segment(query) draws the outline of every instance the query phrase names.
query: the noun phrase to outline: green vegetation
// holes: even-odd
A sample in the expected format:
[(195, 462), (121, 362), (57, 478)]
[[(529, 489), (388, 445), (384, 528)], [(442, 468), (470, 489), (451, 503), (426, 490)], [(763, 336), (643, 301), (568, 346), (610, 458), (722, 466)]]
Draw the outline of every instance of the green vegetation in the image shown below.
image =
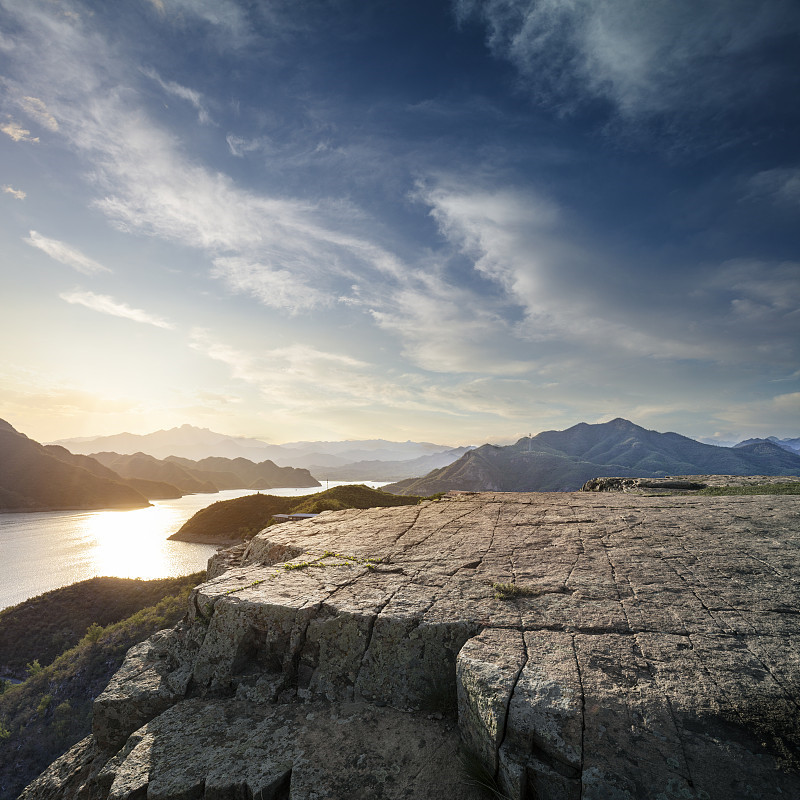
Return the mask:
[(401, 496), (390, 494), (360, 484), (339, 486), (316, 494), (293, 497), (282, 497), (265, 494), (257, 494), (231, 500), (217, 502), (198, 512), (183, 525), (170, 539), (200, 542), (234, 542), (248, 539), (264, 528), (274, 523), (273, 516), (277, 514), (302, 513), (319, 513), (323, 511), (355, 508), (360, 509), (418, 504), (424, 498), (417, 496)]
[(161, 598), (178, 592), (188, 585), (194, 586), (202, 580), (202, 572), (190, 576), (147, 581), (106, 577), (87, 580), (43, 594), (0, 612), (0, 674), (22, 679), (28, 674), (31, 666), (49, 664), (62, 652), (78, 643), (85, 634), (97, 638), (103, 627), (126, 618), (143, 608), (157, 603)]
[(540, 589), (526, 587), (518, 585), (514, 583), (492, 583), (492, 587), (495, 591), (495, 599), (508, 600), (523, 596), (536, 596), (542, 593)]
[(682, 495), (699, 496), (697, 495), (708, 496), (753, 495), (795, 495), (800, 494), (800, 482), (788, 482), (784, 483), (776, 483), (741, 486), (733, 486), (711, 487), (705, 489), (688, 492), (681, 492)]
[[(46, 666), (41, 666), (35, 657), (29, 664), (29, 677), (19, 685), (6, 685), (0, 696), (0, 800), (12, 800), (38, 774), (62, 753), (90, 732), (93, 700), (102, 692), (111, 676), (119, 667), (128, 649), (157, 631), (175, 625), (185, 613), (190, 590), (205, 578), (203, 572), (182, 578), (138, 583), (159, 585), (162, 594), (152, 605), (140, 608), (125, 618), (106, 625), (90, 624), (83, 636)], [(49, 644), (51, 638), (48, 620), (42, 618), (39, 624), (32, 620), (28, 632), (29, 639)], [(59, 595), (75, 587), (69, 587), (44, 595), (55, 601)], [(87, 581), (77, 585), (90, 594), (94, 581)], [(13, 609), (19, 616), (26, 603)], [(41, 606), (41, 597), (28, 602)], [(140, 597), (151, 596), (151, 592), (141, 592)]]

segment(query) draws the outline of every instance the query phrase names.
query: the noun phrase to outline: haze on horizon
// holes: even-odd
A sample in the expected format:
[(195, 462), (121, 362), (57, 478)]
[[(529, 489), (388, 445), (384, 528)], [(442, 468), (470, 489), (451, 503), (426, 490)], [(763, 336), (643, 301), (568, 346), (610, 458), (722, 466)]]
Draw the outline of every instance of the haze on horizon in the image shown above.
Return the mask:
[(0, 0), (0, 219), (3, 313), (0, 319), (0, 417), (38, 441), (172, 428), (185, 423), (272, 442), (379, 438), (461, 444), (514, 440), (527, 433), (622, 417), (648, 428), (726, 442), (767, 435), (796, 436), (800, 409), (800, 105), (800, 6), (793, 0), (576, 0), (378, 0), (271, 0), (256, 4), (232, 0)]

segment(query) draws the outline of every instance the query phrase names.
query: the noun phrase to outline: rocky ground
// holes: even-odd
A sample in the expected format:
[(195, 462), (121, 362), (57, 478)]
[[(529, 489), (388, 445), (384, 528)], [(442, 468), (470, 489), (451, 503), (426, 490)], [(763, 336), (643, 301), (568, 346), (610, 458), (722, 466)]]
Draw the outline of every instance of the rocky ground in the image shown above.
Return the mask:
[[(95, 706), (94, 732), (27, 789), (22, 798), (285, 798), (478, 798), (477, 780), (516, 800), (712, 800), (800, 798), (800, 591), (800, 496), (650, 497), (619, 493), (521, 494), (463, 493), (418, 506), (325, 513), (310, 521), (272, 527), (252, 540), (243, 555), (217, 559), (216, 577), (196, 589), (187, 622), (136, 647)], [(469, 770), (456, 757), (465, 749), (473, 753)]]

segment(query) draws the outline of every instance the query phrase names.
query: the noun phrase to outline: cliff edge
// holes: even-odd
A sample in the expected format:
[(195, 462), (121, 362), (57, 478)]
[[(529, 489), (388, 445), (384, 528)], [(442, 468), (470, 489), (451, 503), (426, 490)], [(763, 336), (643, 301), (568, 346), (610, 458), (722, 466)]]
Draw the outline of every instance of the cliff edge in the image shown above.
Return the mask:
[[(195, 589), (185, 622), (137, 646), (95, 704), (93, 736), (78, 744), (24, 791), (23, 800), (51, 798), (209, 798), (478, 798), (478, 782), (514, 800), (719, 800), (800, 796), (800, 665), (796, 656), (800, 623), (800, 496), (694, 497), (585, 492), (566, 494), (461, 493), (417, 506), (326, 512), (310, 521), (272, 527), (253, 538), (244, 552), (212, 560), (213, 579)], [(465, 771), (456, 755), (471, 752)]]

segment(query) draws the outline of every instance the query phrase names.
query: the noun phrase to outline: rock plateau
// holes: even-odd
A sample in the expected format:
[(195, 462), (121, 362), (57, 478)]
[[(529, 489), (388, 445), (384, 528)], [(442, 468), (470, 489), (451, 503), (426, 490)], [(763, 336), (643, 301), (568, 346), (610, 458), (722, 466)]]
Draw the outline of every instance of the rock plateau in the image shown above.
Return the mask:
[(458, 765), (457, 752), (469, 750), (505, 797), (521, 800), (714, 800), (800, 798), (800, 655), (800, 496), (692, 497), (593, 493), (462, 493), (408, 507), (327, 512), (310, 521), (271, 527), (254, 538), (244, 551), (213, 559), (210, 580), (195, 590), (185, 622), (135, 647), (94, 707), (94, 733), (58, 760), (21, 795), (26, 800), (53, 798), (239, 799), (470, 798), (481, 796)]

